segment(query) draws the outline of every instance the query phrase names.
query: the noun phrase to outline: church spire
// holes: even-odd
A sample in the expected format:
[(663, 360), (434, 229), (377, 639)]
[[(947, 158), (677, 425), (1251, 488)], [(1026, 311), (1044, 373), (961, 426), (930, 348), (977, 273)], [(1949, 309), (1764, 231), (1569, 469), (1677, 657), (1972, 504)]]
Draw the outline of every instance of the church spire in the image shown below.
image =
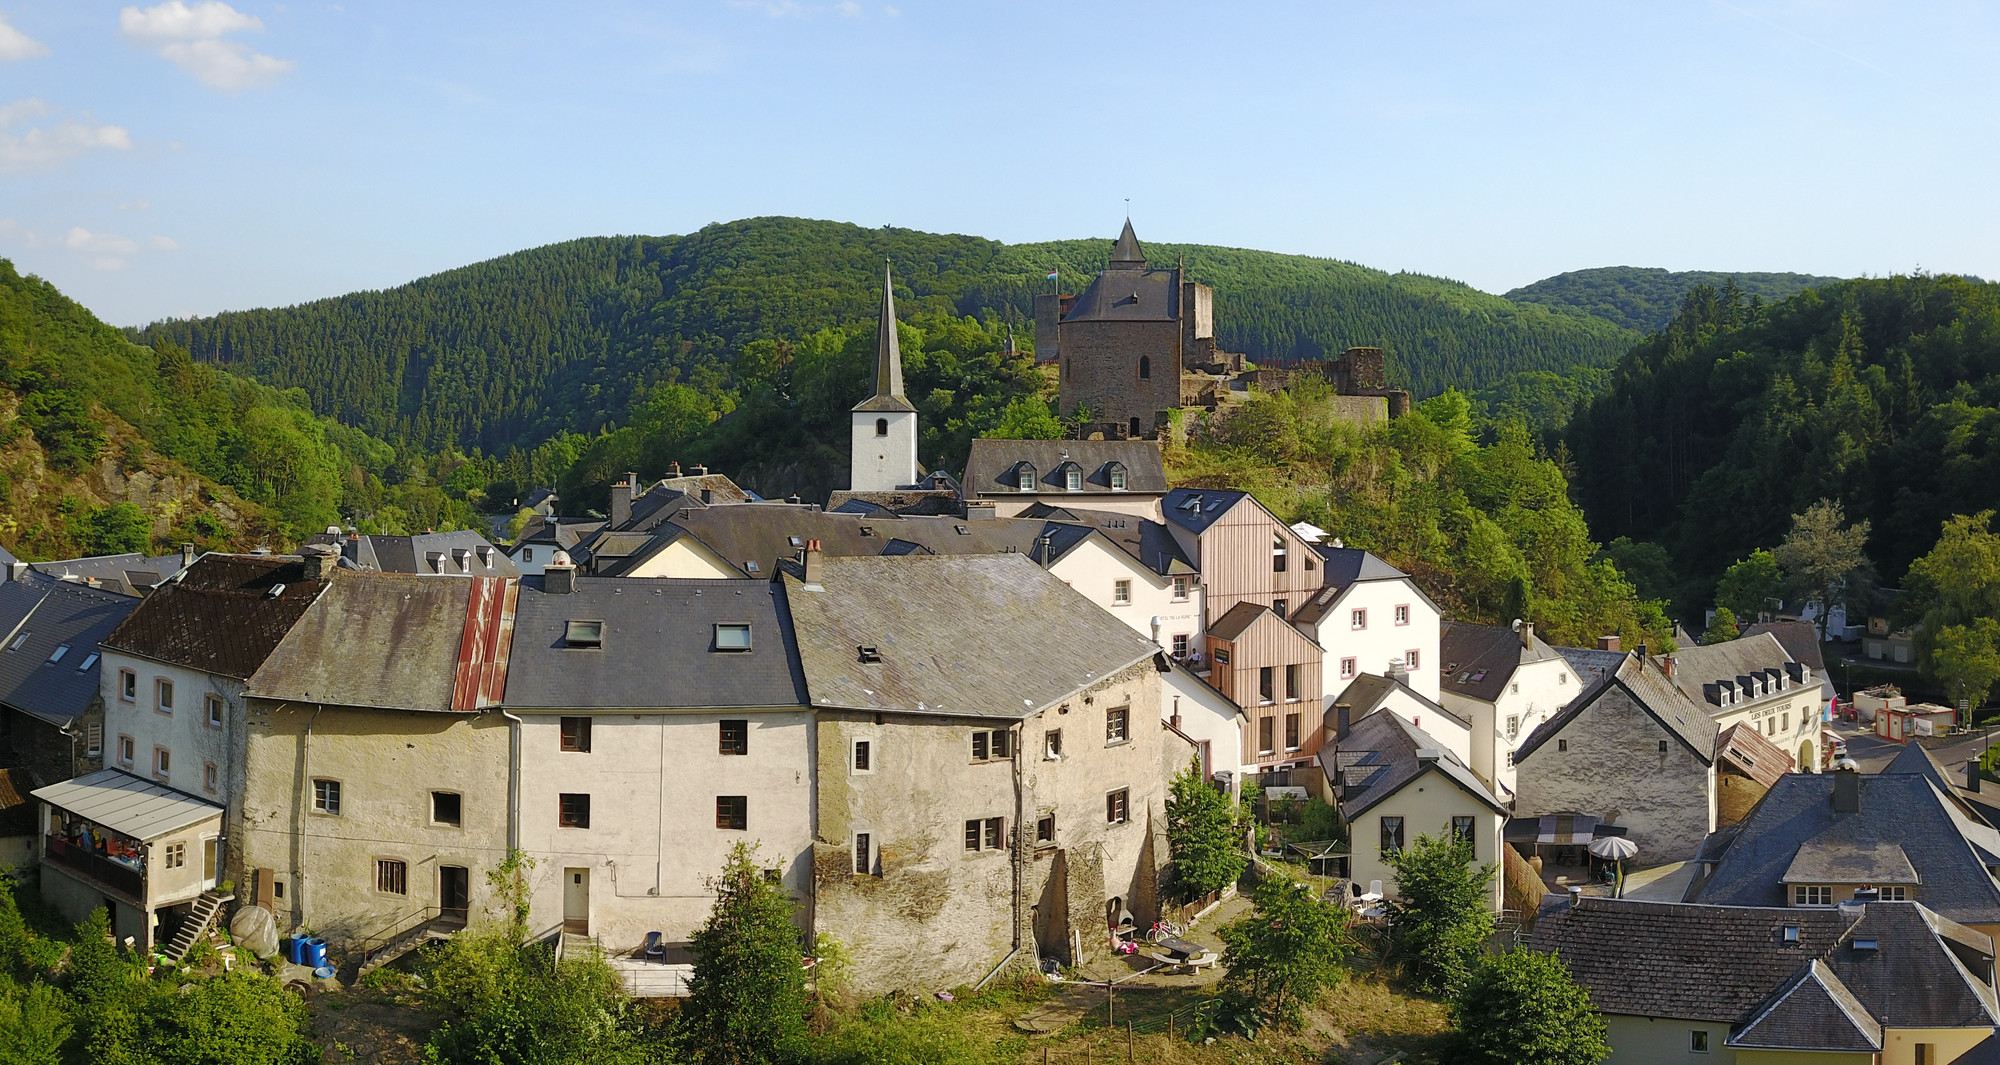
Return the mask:
[(878, 345), (873, 394), (852, 409), (857, 412), (916, 411), (905, 397), (890, 270), (885, 262), (885, 267), (878, 333)]
[(1128, 216), (1121, 233), (1115, 244), (1109, 265), (1109, 269), (1145, 269), (1146, 261), (1144, 253)]

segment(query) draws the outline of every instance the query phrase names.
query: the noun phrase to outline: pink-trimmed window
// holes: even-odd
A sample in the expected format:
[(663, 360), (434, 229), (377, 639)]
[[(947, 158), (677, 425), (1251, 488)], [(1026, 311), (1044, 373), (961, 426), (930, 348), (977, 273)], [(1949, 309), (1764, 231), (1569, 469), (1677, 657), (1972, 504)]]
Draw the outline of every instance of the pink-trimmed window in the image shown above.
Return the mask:
[(1408, 625), (1410, 622), (1411, 613), (1409, 604), (1397, 604), (1394, 609), (1394, 623), (1399, 626)]
[(1340, 659), (1340, 678), (1345, 679), (1353, 679), (1357, 674), (1357, 660), (1351, 657)]

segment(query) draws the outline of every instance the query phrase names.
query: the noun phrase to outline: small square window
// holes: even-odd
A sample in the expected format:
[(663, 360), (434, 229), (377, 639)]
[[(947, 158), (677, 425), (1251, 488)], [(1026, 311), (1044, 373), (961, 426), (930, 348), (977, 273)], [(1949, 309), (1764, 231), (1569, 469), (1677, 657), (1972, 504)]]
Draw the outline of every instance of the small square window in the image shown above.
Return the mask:
[(857, 772), (868, 772), (872, 770), (872, 741), (864, 740), (855, 740), (853, 744), (852, 769)]
[(1658, 753), (1664, 755), (1668, 753), (1669, 745), (1667, 740), (1662, 739), (1657, 742)]
[(1340, 660), (1340, 678), (1350, 680), (1357, 677), (1358, 667), (1356, 658), (1348, 657)]
[(166, 748), (156, 747), (154, 771), (155, 776), (163, 780), (170, 777), (170, 766), (171, 758), (170, 753)]
[(77, 667), (77, 673), (87, 672), (98, 663), (100, 656), (97, 652), (93, 652), (86, 655), (79, 663)]
[(1468, 844), (1475, 844), (1475, 819), (1470, 816), (1453, 816), (1451, 820), (1452, 841)]
[(1129, 720), (1130, 710), (1129, 706), (1113, 708), (1107, 711), (1106, 744), (1125, 742), (1129, 737)]
[(1079, 491), (1082, 487), (1082, 476), (1079, 469), (1072, 468), (1065, 471), (1065, 490), (1070, 491)]
[(1411, 670), (1415, 670), (1421, 668), (1421, 662), (1420, 651), (1417, 649), (1408, 649), (1405, 654), (1404, 664), (1406, 669)]
[(1036, 829), (1036, 842), (1041, 843), (1051, 843), (1055, 842), (1056, 824), (1055, 815), (1051, 812), (1042, 814), (1037, 820)]
[(1045, 757), (1052, 760), (1061, 758), (1063, 753), (1062, 740), (1062, 733), (1059, 728), (1045, 733)]
[(717, 796), (716, 801), (716, 825), (718, 829), (737, 830), (747, 830), (747, 796)]
[(164, 866), (168, 869), (177, 869), (185, 867), (186, 861), (186, 842), (173, 842), (166, 846), (164, 852)]
[(1189, 656), (1191, 644), (1189, 634), (1175, 634), (1171, 639), (1172, 655), (1178, 659), (1184, 659)]
[(1001, 849), (1004, 845), (1004, 819), (999, 817), (987, 818), (984, 824), (984, 849), (995, 850)]
[(167, 713), (171, 713), (174, 705), (174, 690), (173, 681), (162, 678), (156, 680), (156, 711)]
[(1565, 738), (1559, 738), (1557, 748), (1559, 752), (1565, 752), (1568, 750), (1567, 739)]
[(591, 750), (592, 736), (592, 717), (561, 717), (560, 722), (560, 751), (586, 753)]
[(1691, 1030), (1690, 1051), (1697, 1053), (1709, 1053), (1709, 1031), (1698, 1030)]
[(432, 814), (431, 819), (433, 823), (458, 827), (462, 825), (462, 797), (459, 793), (439, 791), (432, 791), (431, 796)]
[(983, 731), (977, 731), (972, 734), (971, 745), (971, 756), (973, 761), (983, 761), (988, 759), (990, 754), (990, 733)]
[(749, 725), (747, 719), (726, 719), (719, 722), (719, 754), (735, 756), (747, 756)]
[(751, 626), (747, 623), (719, 623), (714, 626), (715, 650), (720, 651), (748, 651), (752, 649)]
[(1399, 604), (1394, 609), (1394, 623), (1397, 625), (1406, 625), (1410, 623), (1410, 607), (1406, 604)]
[(1113, 601), (1114, 605), (1129, 605), (1132, 601), (1132, 582), (1128, 579), (1114, 580)]
[(1110, 488), (1115, 491), (1124, 491), (1127, 487), (1127, 473), (1123, 467), (1114, 465), (1109, 471), (1109, 480)]
[(407, 863), (401, 860), (377, 859), (377, 890), (386, 894), (407, 895)]
[(221, 696), (210, 693), (204, 697), (206, 723), (212, 728), (219, 728), (223, 726), (225, 704)]
[(1182, 575), (1178, 575), (1172, 578), (1172, 598), (1177, 601), (1184, 601), (1190, 598), (1191, 588), (1191, 581), (1189, 577)]
[(337, 815), (341, 813), (342, 789), (340, 781), (326, 779), (314, 779), (313, 784), (313, 811), (330, 815)]
[(1358, 608), (1351, 610), (1350, 625), (1353, 630), (1365, 630), (1367, 626), (1367, 610)]
[(133, 736), (120, 735), (118, 739), (118, 758), (121, 764), (130, 768), (134, 763), (135, 757), (135, 746)]
[(1129, 802), (1129, 789), (1119, 789), (1108, 794), (1106, 807), (1107, 823), (1112, 824), (1120, 824), (1125, 823), (1130, 819)]
[(559, 827), (590, 828), (591, 797), (588, 793), (560, 793), (559, 798)]
[(603, 644), (604, 628), (605, 623), (601, 620), (571, 620), (566, 623), (565, 634), (565, 647), (577, 649), (601, 649)]
[(1271, 608), (1276, 617), (1282, 620), (1287, 619), (1289, 612), (1289, 603), (1287, 599), (1275, 599)]
[(1520, 715), (1516, 714), (1512, 714), (1507, 717), (1506, 724), (1506, 734), (1508, 739), (1512, 740), (1518, 738), (1520, 729), (1521, 719)]

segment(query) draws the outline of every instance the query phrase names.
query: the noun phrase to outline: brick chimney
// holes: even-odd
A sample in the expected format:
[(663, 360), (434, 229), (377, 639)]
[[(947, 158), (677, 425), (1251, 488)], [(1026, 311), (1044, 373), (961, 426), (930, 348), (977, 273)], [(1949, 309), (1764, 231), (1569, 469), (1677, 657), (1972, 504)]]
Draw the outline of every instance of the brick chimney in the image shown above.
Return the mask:
[(1597, 639), (1597, 650), (1616, 652), (1621, 650), (1621, 637), (1617, 635), (1604, 635)]
[(1661, 659), (1662, 671), (1666, 678), (1670, 680), (1674, 678), (1676, 670), (1677, 660), (1676, 656), (1665, 656)]
[(1835, 768), (1833, 784), (1832, 804), (1834, 812), (1838, 814), (1851, 814), (1860, 812), (1860, 774), (1856, 768)]
[(569, 594), (576, 591), (577, 570), (567, 551), (559, 550), (555, 551), (544, 569), (544, 590), (551, 594)]
[(623, 480), (613, 485), (611, 489), (609, 527), (614, 530), (621, 529), (631, 520), (632, 501), (637, 480), (636, 473), (628, 472)]
[(809, 539), (805, 547), (803, 562), (804, 583), (809, 586), (817, 586), (822, 583), (823, 569), (823, 553), (820, 539)]
[(309, 545), (301, 549), (302, 569), (302, 580), (322, 580), (327, 578), (334, 567), (336, 556), (332, 548), (321, 545)]

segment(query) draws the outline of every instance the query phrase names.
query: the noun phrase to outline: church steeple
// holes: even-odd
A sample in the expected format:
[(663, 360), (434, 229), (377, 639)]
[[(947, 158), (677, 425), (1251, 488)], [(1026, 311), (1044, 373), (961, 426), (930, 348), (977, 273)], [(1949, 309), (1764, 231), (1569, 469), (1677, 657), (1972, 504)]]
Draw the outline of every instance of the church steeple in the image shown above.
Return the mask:
[(855, 412), (914, 412), (916, 408), (905, 398), (890, 269), (885, 262), (885, 269), (878, 332), (878, 341), (873, 394), (851, 409)]
[(1145, 270), (1147, 263), (1143, 250), (1138, 240), (1128, 216), (1121, 233), (1115, 244), (1108, 268), (1114, 270)]

